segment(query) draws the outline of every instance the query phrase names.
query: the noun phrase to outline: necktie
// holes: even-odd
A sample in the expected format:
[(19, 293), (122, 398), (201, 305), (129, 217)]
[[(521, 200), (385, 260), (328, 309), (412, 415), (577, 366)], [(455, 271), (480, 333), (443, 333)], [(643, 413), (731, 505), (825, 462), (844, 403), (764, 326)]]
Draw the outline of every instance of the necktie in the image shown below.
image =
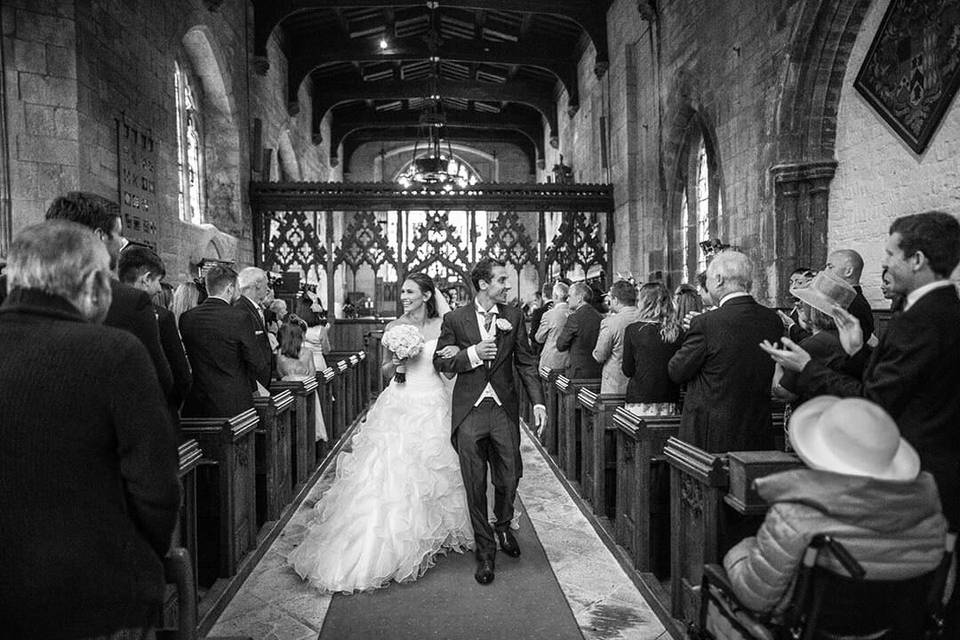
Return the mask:
[(493, 323), (495, 320), (497, 314), (492, 312), (484, 312), (483, 316), (484, 320), (485, 330), (489, 332)]

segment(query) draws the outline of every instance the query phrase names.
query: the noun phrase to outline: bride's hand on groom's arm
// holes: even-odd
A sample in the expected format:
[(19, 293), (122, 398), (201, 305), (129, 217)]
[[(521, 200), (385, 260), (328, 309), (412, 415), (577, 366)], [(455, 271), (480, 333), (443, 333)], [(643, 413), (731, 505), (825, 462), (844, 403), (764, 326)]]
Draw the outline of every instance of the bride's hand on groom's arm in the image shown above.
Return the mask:
[(451, 358), (455, 356), (459, 353), (460, 349), (455, 345), (451, 345), (437, 351), (436, 354), (439, 357), (444, 359)]

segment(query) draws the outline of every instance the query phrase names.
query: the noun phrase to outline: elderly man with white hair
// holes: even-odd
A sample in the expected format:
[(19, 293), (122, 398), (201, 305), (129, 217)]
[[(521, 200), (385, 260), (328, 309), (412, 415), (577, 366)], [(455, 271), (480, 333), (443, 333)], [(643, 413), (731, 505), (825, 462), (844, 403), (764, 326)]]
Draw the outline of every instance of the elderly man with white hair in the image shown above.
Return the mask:
[(255, 267), (248, 267), (241, 270), (238, 275), (237, 284), (240, 295), (234, 302), (234, 306), (248, 314), (255, 328), (255, 342), (260, 352), (260, 361), (266, 364), (256, 372), (256, 379), (265, 389), (269, 387), (272, 374), (275, 368), (274, 353), (271, 347), (264, 314), (261, 304), (264, 300), (269, 298), (271, 292), (265, 270)]
[(783, 332), (781, 321), (774, 311), (757, 303), (749, 292), (752, 285), (752, 265), (747, 256), (739, 252), (727, 250), (714, 257), (706, 271), (706, 288), (718, 308), (694, 317), (680, 349), (669, 362), (669, 375), (674, 382), (687, 385), (680, 426), (680, 438), (710, 452), (718, 453), (736, 450), (761, 450), (774, 448), (770, 413), (771, 384), (774, 368), (758, 344), (764, 340), (777, 341)]
[(0, 433), (0, 512), (8, 526), (0, 527), (0, 594), (0, 627), (5, 638), (98, 637), (149, 637), (165, 594), (162, 559), (168, 551), (178, 511), (180, 497), (176, 439), (155, 369), (145, 346), (130, 332), (101, 325), (111, 304), (110, 253), (93, 231), (71, 221), (53, 220), (23, 228), (10, 245), (8, 269), (10, 292), (0, 309)]

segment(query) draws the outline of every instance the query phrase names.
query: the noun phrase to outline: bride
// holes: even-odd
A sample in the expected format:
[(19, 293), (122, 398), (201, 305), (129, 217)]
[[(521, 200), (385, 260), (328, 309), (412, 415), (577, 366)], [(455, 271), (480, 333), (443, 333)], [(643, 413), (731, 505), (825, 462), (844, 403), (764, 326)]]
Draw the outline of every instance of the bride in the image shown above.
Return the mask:
[[(351, 448), (337, 457), (334, 483), (318, 501), (301, 543), (288, 556), (289, 565), (303, 578), (322, 591), (347, 593), (381, 587), (392, 581), (402, 582), (415, 580), (434, 564), (436, 554), (471, 549), (474, 541), (458, 459), (450, 440), (451, 418), (450, 390), (433, 367), (432, 358), (440, 332), (441, 320), (435, 286), (430, 277), (420, 273), (408, 275), (399, 292), (404, 314), (386, 327), (409, 324), (420, 330), (425, 342), (421, 353), (405, 362), (406, 380), (402, 385), (391, 381), (370, 409), (365, 422), (351, 439)], [(386, 351), (383, 374), (392, 378), (400, 359)], [(457, 348), (449, 346), (446, 358), (456, 354)]]

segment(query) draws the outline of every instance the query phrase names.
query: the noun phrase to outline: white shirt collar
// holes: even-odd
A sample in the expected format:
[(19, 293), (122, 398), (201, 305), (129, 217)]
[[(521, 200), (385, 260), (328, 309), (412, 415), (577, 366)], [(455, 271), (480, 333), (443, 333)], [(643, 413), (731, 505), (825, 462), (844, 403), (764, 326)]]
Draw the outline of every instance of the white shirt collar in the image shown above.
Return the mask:
[(724, 295), (717, 306), (722, 307), (726, 302), (735, 298), (744, 297), (749, 297), (750, 295), (749, 293), (740, 291), (741, 292), (734, 292)]
[(904, 307), (904, 311), (908, 310), (913, 305), (920, 299), (927, 294), (936, 289), (951, 286), (954, 284), (951, 280), (944, 279), (934, 281), (922, 286), (907, 294)]
[(482, 307), (479, 302), (475, 300), (476, 313), (481, 316), (487, 313), (498, 314), (498, 306), (496, 303), (491, 307), (489, 311), (485, 311)]

